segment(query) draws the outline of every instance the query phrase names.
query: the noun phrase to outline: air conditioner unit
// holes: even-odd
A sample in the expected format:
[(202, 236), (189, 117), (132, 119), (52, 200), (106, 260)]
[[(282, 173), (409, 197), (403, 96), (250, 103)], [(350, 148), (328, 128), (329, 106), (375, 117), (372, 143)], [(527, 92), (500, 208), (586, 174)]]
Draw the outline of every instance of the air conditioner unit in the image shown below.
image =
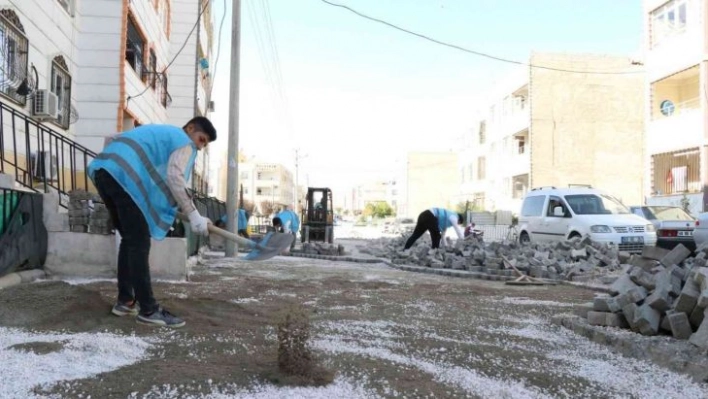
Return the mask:
[(213, 101), (209, 101), (208, 108), (208, 109), (210, 112), (214, 112), (215, 108), (215, 102)]
[(58, 119), (58, 99), (57, 95), (48, 90), (44, 89), (36, 92), (33, 99), (32, 110), (32, 115), (41, 119)]
[(32, 173), (35, 179), (41, 181), (53, 181), (57, 180), (57, 155), (52, 155), (47, 151), (40, 151), (31, 154), (31, 161)]

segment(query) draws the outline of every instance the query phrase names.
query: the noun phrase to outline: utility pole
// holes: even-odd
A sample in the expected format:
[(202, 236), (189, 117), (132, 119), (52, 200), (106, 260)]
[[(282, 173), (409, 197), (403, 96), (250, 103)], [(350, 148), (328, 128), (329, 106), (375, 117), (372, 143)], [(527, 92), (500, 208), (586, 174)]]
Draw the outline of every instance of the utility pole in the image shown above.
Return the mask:
[[(229, 129), (227, 165), (227, 230), (235, 234), (237, 233), (237, 204), (238, 176), (238, 161), (239, 111), (240, 77), (240, 33), (241, 28), (240, 24), (241, 4), (241, 0), (232, 0), (232, 24), (231, 47), (230, 96)], [(225, 257), (234, 257), (237, 253), (237, 248), (234, 242), (226, 239)]]
[(294, 209), (292, 209), (296, 212), (299, 212), (299, 190), (298, 183), (299, 161), (299, 150), (295, 148), (295, 183), (293, 203), (294, 203)]

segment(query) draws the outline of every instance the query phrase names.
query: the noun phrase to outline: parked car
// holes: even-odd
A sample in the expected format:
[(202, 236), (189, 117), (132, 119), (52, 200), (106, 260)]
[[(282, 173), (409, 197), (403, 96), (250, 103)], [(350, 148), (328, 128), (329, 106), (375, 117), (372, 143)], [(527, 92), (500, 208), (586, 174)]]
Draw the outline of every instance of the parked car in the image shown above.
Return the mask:
[(578, 187), (560, 188), (550, 187), (533, 189), (527, 193), (524, 199), (519, 220), (519, 240), (523, 243), (538, 241), (560, 241), (580, 237), (587, 237), (596, 242), (614, 244), (622, 251), (641, 253), (644, 247), (656, 245), (657, 237), (654, 226), (645, 219), (634, 214), (618, 200), (606, 192), (588, 187)]
[(656, 229), (657, 237), (657, 246), (668, 249), (674, 248), (677, 244), (681, 243), (690, 249), (695, 249), (694, 234), (696, 219), (680, 207), (672, 206), (633, 206), (629, 209), (634, 213), (652, 222)]
[(695, 222), (695, 226), (693, 234), (694, 243), (697, 248), (702, 244), (708, 241), (708, 212), (698, 214), (697, 220)]

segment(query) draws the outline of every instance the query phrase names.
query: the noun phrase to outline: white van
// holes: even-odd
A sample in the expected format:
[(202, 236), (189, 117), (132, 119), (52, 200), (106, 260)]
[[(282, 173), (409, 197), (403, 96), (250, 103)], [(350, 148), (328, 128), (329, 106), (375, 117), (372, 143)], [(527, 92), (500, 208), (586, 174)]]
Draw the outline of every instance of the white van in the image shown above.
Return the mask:
[(640, 253), (644, 246), (656, 246), (657, 238), (654, 225), (634, 214), (618, 200), (605, 192), (589, 187), (573, 187), (565, 188), (545, 187), (530, 190), (524, 199), (519, 220), (519, 240), (523, 243), (538, 241), (561, 241), (577, 237), (588, 237), (595, 242), (616, 244), (621, 251)]

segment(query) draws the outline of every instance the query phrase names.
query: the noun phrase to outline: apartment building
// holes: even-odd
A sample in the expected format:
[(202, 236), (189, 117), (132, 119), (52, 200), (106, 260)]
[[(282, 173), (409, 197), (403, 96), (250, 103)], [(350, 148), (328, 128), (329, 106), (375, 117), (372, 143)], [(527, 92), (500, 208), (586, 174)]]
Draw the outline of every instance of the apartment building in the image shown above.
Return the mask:
[[(478, 120), (467, 136), (465, 149), (460, 155), (460, 200), (470, 200), (477, 209), (519, 211), (523, 197), (530, 188), (544, 186), (590, 185), (609, 191), (629, 205), (642, 202), (644, 166), (643, 67), (629, 57), (577, 54), (533, 53), (528, 64), (542, 67), (522, 67), (500, 82), (489, 95), (487, 104), (478, 111)], [(580, 73), (584, 71), (601, 72), (596, 74)]]
[(397, 205), (399, 217), (417, 217), (419, 213), (432, 207), (444, 207), (451, 209), (455, 207), (460, 180), (458, 166), (458, 152), (408, 152), (405, 168), (405, 178), (401, 188), (401, 194)]
[[(277, 209), (287, 206), (292, 208), (294, 203), (294, 182), (292, 172), (281, 164), (260, 162), (253, 160), (248, 160), (244, 157), (238, 165), (239, 177), (238, 182), (243, 188), (244, 199), (253, 202), (258, 212), (263, 214), (264, 210), (263, 203), (271, 204)], [(223, 184), (219, 184), (216, 193), (218, 198), (225, 201), (227, 194), (227, 168), (223, 164), (218, 170), (219, 181)]]
[(368, 204), (374, 204), (384, 202), (388, 204), (396, 213), (397, 211), (400, 192), (399, 186), (396, 180), (385, 180), (381, 181), (374, 181), (359, 185), (352, 190), (352, 195), (351, 204), (352, 210), (359, 211), (363, 211)]
[[(41, 171), (43, 178), (59, 180), (68, 172), (67, 179), (87, 181), (82, 175), (89, 152), (101, 152), (105, 137), (141, 124), (156, 123), (184, 124), (192, 115), (207, 115), (209, 111), (208, 94), (211, 88), (208, 70), (213, 34), (210, 6), (201, 7), (202, 0), (147, 0), (141, 1), (119, 0), (0, 0), (0, 100), (3, 112), (3, 122), (9, 127), (3, 130), (3, 169), (15, 173), (18, 180), (26, 180), (15, 171), (22, 170), (25, 175), (36, 166), (29, 164), (28, 158), (47, 159), (34, 164), (46, 166), (46, 170), (34, 170), (34, 179)], [(206, 154), (201, 152), (194, 179), (202, 184)], [(23, 145), (26, 135), (32, 138), (30, 145)], [(199, 29), (189, 35), (195, 24)]]
[(708, 210), (708, 149), (706, 145), (708, 136), (708, 60), (706, 56), (708, 45), (707, 0), (644, 0), (644, 40), (646, 79), (646, 154), (645, 165), (646, 203), (653, 205), (680, 205), (687, 200), (693, 214)]

